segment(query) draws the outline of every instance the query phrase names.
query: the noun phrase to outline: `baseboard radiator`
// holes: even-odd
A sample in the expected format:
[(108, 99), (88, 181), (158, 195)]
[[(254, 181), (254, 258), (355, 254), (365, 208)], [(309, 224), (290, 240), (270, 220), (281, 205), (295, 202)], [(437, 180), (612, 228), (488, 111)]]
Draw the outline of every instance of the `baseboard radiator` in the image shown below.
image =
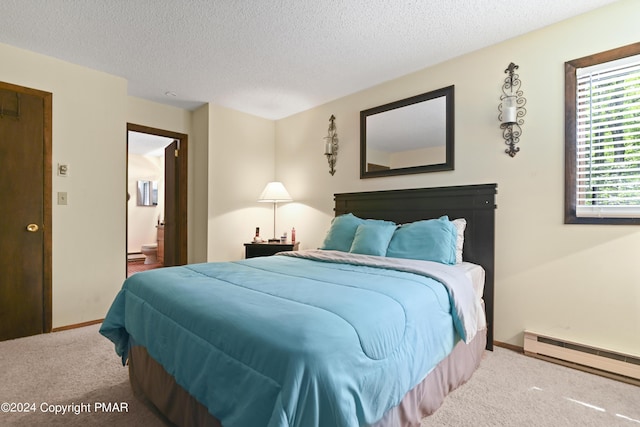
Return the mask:
[(593, 347), (548, 336), (525, 330), (524, 335), (524, 350), (525, 354), (598, 374), (628, 382), (640, 386), (640, 357)]

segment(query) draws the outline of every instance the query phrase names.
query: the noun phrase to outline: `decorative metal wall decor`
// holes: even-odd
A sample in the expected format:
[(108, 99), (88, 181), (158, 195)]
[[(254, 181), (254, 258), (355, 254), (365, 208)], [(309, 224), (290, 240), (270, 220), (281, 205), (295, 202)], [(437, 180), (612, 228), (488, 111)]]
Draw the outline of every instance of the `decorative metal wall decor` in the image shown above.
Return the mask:
[(335, 165), (337, 161), (338, 147), (338, 139), (337, 132), (335, 124), (335, 116), (332, 114), (329, 120), (330, 122), (328, 129), (328, 134), (325, 138), (325, 149), (324, 153), (327, 158), (329, 166), (329, 173), (333, 176), (335, 173)]
[(505, 151), (509, 156), (514, 157), (520, 148), (516, 146), (522, 133), (523, 118), (526, 114), (526, 100), (521, 89), (521, 81), (518, 74), (514, 72), (520, 67), (512, 62), (511, 62), (505, 71), (508, 75), (504, 80), (502, 87), (503, 94), (500, 97), (501, 102), (498, 107), (499, 113), (498, 119), (501, 123), (500, 127), (503, 131), (503, 136), (505, 143), (509, 146)]

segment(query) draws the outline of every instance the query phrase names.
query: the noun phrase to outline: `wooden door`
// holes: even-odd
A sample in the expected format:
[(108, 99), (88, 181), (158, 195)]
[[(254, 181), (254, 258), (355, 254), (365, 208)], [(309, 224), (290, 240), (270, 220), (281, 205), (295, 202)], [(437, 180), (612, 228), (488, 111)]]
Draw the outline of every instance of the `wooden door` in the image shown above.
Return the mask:
[(179, 142), (175, 140), (165, 148), (164, 158), (165, 162), (164, 178), (165, 186), (165, 192), (164, 199), (165, 203), (164, 212), (164, 237), (165, 241), (164, 250), (164, 266), (174, 266), (180, 264), (178, 258), (179, 248), (176, 247), (177, 239), (177, 212), (176, 208), (177, 202), (177, 196), (176, 192), (177, 188), (176, 182), (177, 172), (177, 163), (179, 152)]
[(0, 82), (0, 341), (51, 331), (51, 94)]

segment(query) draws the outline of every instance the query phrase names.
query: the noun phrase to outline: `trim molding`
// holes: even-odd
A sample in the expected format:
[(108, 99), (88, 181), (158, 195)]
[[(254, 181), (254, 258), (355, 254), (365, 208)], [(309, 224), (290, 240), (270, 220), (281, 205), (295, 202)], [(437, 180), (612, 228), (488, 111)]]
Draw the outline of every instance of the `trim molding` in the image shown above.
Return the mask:
[(51, 332), (56, 332), (68, 330), (75, 329), (83, 327), (102, 323), (104, 319), (96, 319), (98, 320), (94, 320), (75, 324), (58, 327), (52, 329)]
[(494, 345), (500, 347), (519, 353), (524, 354), (524, 349), (523, 347), (511, 344), (498, 341), (494, 341)]

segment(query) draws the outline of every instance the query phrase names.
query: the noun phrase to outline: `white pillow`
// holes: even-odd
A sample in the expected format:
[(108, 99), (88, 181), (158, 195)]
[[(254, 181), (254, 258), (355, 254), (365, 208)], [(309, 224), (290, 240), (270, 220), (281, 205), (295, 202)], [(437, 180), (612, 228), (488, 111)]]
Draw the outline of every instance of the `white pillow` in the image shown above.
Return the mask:
[(451, 221), (456, 228), (457, 232), (456, 247), (456, 263), (458, 264), (463, 261), (463, 255), (464, 233), (467, 223), (465, 218), (459, 218)]

